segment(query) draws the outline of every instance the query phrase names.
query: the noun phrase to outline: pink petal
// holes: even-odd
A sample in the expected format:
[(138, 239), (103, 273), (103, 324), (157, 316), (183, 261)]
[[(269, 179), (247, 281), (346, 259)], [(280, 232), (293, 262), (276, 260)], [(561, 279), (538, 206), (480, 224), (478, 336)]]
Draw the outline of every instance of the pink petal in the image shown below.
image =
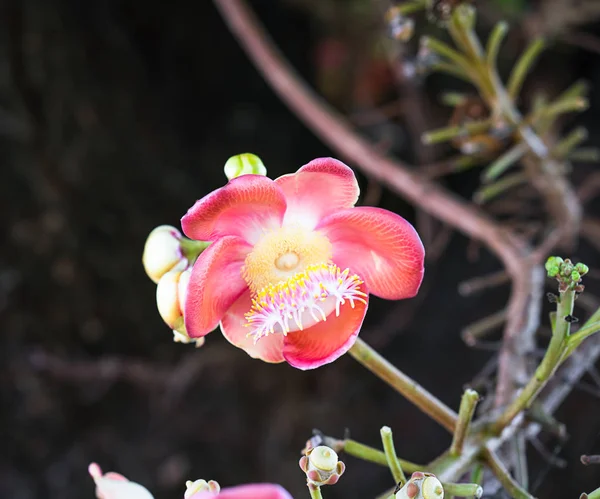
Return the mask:
[(279, 485), (273, 484), (248, 484), (222, 489), (220, 493), (216, 496), (208, 492), (199, 492), (188, 499), (208, 499), (214, 497), (221, 499), (292, 499), (292, 496), (283, 488)]
[(389, 211), (372, 207), (359, 207), (339, 211), (322, 220), (317, 229), (329, 238), (333, 246), (333, 261), (342, 269), (349, 268), (363, 279), (372, 294), (387, 299), (401, 299), (413, 297), (417, 293), (423, 278), (424, 250), (421, 240), (412, 225), (398, 215)]
[[(368, 305), (355, 300), (353, 309), (348, 301), (341, 306), (340, 315), (336, 317), (335, 311), (328, 316), (326, 321), (322, 321), (307, 329), (289, 333), (284, 337), (283, 354), (287, 362), (294, 367), (304, 370), (316, 368), (334, 361), (349, 350), (354, 343), (359, 333)], [(367, 293), (366, 287), (362, 284), (361, 291)]]
[(340, 161), (332, 158), (318, 158), (301, 167), (295, 174), (290, 174), (279, 177), (275, 181), (284, 193), (287, 201), (287, 209), (284, 220), (284, 224), (298, 222), (310, 228), (314, 228), (321, 218), (337, 210), (354, 206), (358, 198), (360, 190), (352, 169)]
[(189, 336), (195, 338), (204, 336), (216, 328), (225, 313), (247, 288), (247, 284), (241, 275), (241, 269), (247, 254), (251, 249), (250, 245), (238, 237), (226, 236), (212, 243), (198, 258), (192, 270), (185, 296), (184, 316), (186, 329)]
[(184, 233), (190, 238), (205, 241), (213, 241), (218, 238), (228, 235), (239, 236), (250, 242), (255, 242), (265, 230), (280, 227), (286, 208), (286, 201), (283, 193), (271, 179), (261, 175), (244, 175), (233, 179), (223, 187), (214, 191), (196, 202), (188, 211), (181, 221)]
[(244, 314), (251, 310), (252, 305), (249, 290), (239, 298), (227, 312), (223, 318), (221, 323), (221, 327), (223, 334), (228, 341), (239, 348), (243, 349), (251, 357), (260, 359), (266, 362), (275, 363), (279, 363), (285, 360), (282, 353), (283, 345), (283, 334), (272, 334), (262, 338), (256, 343), (248, 334), (251, 330), (245, 326), (247, 322)]

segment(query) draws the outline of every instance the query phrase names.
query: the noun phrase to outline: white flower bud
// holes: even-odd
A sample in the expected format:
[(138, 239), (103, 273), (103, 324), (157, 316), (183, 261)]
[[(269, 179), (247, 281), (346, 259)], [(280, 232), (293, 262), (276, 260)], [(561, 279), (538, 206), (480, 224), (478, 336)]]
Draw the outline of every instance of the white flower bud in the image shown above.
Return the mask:
[(183, 271), (176, 270), (168, 272), (162, 276), (158, 283), (156, 293), (157, 307), (160, 315), (167, 325), (172, 329), (185, 335), (184, 318), (184, 310), (185, 298), (187, 291), (187, 286), (191, 272), (191, 267)]
[(337, 464), (338, 460), (338, 455), (334, 450), (329, 447), (325, 446), (318, 446), (313, 449), (308, 456), (310, 464), (314, 466), (317, 470), (329, 472), (334, 470)]
[(444, 499), (444, 490), (440, 481), (433, 474), (420, 472), (415, 472), (403, 487), (395, 493), (395, 499)]
[(188, 260), (183, 253), (181, 246), (182, 234), (174, 227), (166, 225), (162, 225), (152, 230), (146, 241), (142, 258), (143, 265), (148, 276), (157, 284), (161, 277), (168, 272), (172, 270), (183, 270), (189, 265)]
[(267, 171), (261, 159), (256, 155), (249, 153), (245, 153), (230, 157), (223, 168), (228, 181), (239, 176), (249, 174), (254, 174), (266, 176)]
[(345, 466), (343, 462), (338, 460), (338, 455), (334, 450), (326, 446), (318, 446), (309, 450), (306, 456), (301, 457), (299, 464), (301, 468), (306, 474), (308, 483), (315, 486), (332, 485), (336, 483), (345, 470)]
[(200, 479), (193, 482), (188, 480), (186, 483), (186, 490), (184, 495), (184, 499), (188, 499), (197, 493), (202, 492), (208, 492), (216, 494), (220, 491), (220, 485), (216, 481), (212, 480), (208, 481)]

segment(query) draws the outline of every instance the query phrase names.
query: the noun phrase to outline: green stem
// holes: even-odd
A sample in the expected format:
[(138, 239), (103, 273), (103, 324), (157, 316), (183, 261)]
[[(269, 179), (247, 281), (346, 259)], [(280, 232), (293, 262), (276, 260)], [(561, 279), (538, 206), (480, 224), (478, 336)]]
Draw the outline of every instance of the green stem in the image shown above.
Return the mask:
[(403, 485), (406, 483), (406, 479), (398, 459), (395, 449), (391, 428), (387, 426), (383, 426), (380, 431), (383, 446), (388, 466), (393, 476), (395, 483)]
[(506, 171), (510, 167), (521, 159), (529, 149), (526, 144), (521, 142), (516, 144), (505, 153), (498, 158), (483, 171), (482, 176), (482, 181), (488, 183), (496, 179)]
[(420, 409), (448, 430), (453, 433), (458, 417), (456, 413), (412, 379), (403, 373), (379, 354), (359, 337), (349, 352), (356, 360), (405, 397)]
[(576, 147), (587, 139), (588, 135), (588, 131), (583, 127), (578, 127), (570, 133), (564, 138), (559, 142), (557, 143), (552, 152), (555, 157), (561, 158), (565, 157)]
[(571, 315), (573, 310), (575, 295), (575, 290), (569, 289), (561, 294), (560, 300), (557, 306), (557, 316), (556, 323), (550, 343), (543, 359), (533, 376), (520, 394), (505, 411), (493, 425), (493, 430), (498, 433), (511, 422), (513, 418), (523, 410), (530, 406), (556, 369), (564, 359), (564, 355), (570, 331), (570, 323), (565, 318)]
[(476, 191), (473, 196), (474, 202), (478, 204), (484, 204), (509, 189), (528, 182), (529, 178), (525, 172), (517, 172), (505, 176), (499, 180), (491, 184), (486, 185)]
[(422, 46), (427, 48), (439, 55), (454, 63), (467, 74), (470, 74), (472, 66), (467, 58), (445, 43), (430, 37), (424, 36), (421, 40)]
[(457, 423), (455, 429), (452, 442), (450, 449), (450, 455), (457, 456), (461, 454), (465, 438), (469, 431), (470, 426), (475, 410), (480, 395), (473, 389), (466, 389), (462, 397), (459, 410)]
[(471, 472), (470, 478), (471, 482), (481, 485), (483, 482), (484, 466), (480, 463), (476, 463)]
[(211, 243), (202, 241), (191, 240), (184, 237), (180, 239), (180, 246), (183, 254), (190, 262), (190, 264), (193, 264), (197, 258)]
[(588, 494), (587, 493), (587, 498), (590, 499), (600, 499), (600, 487), (592, 492)]
[(495, 453), (486, 448), (483, 454), (490, 469), (510, 496), (515, 499), (533, 499), (533, 497), (514, 480), (502, 462)]
[(491, 124), (491, 120), (483, 120), (464, 124), (465, 125), (445, 127), (427, 132), (422, 135), (422, 142), (425, 144), (432, 144), (446, 141), (461, 137), (465, 137), (483, 132), (490, 128)]
[(490, 69), (495, 71), (500, 46), (508, 31), (508, 24), (505, 22), (500, 22), (496, 24), (489, 37), (486, 48), (487, 59), (487, 63)]
[(483, 492), (482, 488), (479, 484), (473, 483), (442, 483), (445, 494), (452, 496), (463, 497), (474, 497), (478, 499), (482, 496)]
[(567, 349), (565, 358), (569, 356), (585, 339), (594, 334), (600, 331), (600, 321), (596, 321), (587, 324), (575, 333), (570, 336), (567, 340)]
[(320, 488), (321, 487), (310, 484), (309, 483), (308, 488), (310, 493), (311, 499), (323, 499)]
[[(388, 463), (385, 453), (377, 449), (355, 441), (350, 439), (347, 439), (342, 442), (342, 450), (348, 454), (357, 458), (387, 467)], [(416, 464), (402, 459), (398, 459), (400, 465), (405, 473), (411, 473), (424, 469), (423, 465)]]
[(519, 94), (526, 76), (544, 47), (544, 43), (543, 39), (535, 39), (528, 47), (516, 63), (509, 78), (507, 86), (508, 94), (513, 101), (517, 98)]

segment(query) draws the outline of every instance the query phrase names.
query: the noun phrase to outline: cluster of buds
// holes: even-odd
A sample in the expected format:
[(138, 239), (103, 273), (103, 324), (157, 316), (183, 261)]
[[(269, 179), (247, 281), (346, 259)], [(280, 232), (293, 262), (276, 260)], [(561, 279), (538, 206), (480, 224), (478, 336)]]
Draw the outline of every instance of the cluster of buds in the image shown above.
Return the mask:
[(307, 482), (309, 487), (319, 487), (325, 485), (332, 485), (338, 482), (339, 478), (345, 472), (345, 464), (338, 460), (338, 455), (333, 449), (327, 446), (321, 445), (305, 450), (306, 454), (300, 459), (299, 463), (300, 467), (307, 477)]
[(152, 230), (146, 241), (142, 258), (143, 265), (148, 276), (157, 284), (156, 297), (159, 314), (167, 325), (173, 330), (175, 342), (189, 343), (194, 342), (199, 347), (203, 342), (203, 338), (198, 341), (189, 338), (185, 330), (184, 321), (183, 306), (191, 271), (191, 267), (200, 253), (207, 247), (208, 243), (190, 240), (182, 236), (179, 230), (172, 226), (162, 225)]
[[(150, 232), (146, 241), (143, 253), (142, 260), (145, 271), (152, 281), (157, 284), (156, 295), (157, 306), (160, 316), (173, 332), (173, 341), (183, 343), (193, 343), (198, 348), (204, 344), (204, 338), (193, 339), (189, 337), (186, 331), (184, 321), (184, 305), (192, 266), (200, 254), (207, 248), (210, 243), (186, 239), (177, 228), (169, 225), (161, 225)], [(246, 153), (230, 157), (224, 167), (224, 172), (228, 180), (247, 174), (266, 175), (266, 169), (260, 158), (252, 154)]]
[(444, 490), (442, 485), (435, 475), (430, 473), (418, 472), (414, 472), (409, 480), (394, 493), (395, 499), (444, 499)]
[(220, 492), (220, 485), (216, 481), (212, 480), (208, 481), (201, 479), (193, 481), (186, 481), (186, 490), (184, 495), (184, 499), (189, 499), (195, 494), (199, 493), (204, 492), (216, 495)]
[(570, 259), (563, 259), (560, 257), (549, 257), (545, 265), (548, 277), (555, 278), (559, 283), (559, 291), (562, 293), (570, 289), (574, 290), (577, 294), (583, 292), (584, 287), (581, 283), (582, 277), (589, 272), (588, 266), (582, 263), (573, 264)]

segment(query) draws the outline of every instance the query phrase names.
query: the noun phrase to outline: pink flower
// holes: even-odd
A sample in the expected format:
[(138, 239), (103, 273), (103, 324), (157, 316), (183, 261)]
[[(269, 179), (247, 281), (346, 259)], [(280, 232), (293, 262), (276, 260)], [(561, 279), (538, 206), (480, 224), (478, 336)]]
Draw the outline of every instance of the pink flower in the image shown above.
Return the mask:
[(217, 494), (209, 492), (200, 492), (193, 495), (188, 499), (209, 499), (215, 497), (219, 499), (292, 499), (291, 495), (279, 485), (271, 484), (247, 484), (223, 489)]
[(407, 221), (392, 212), (374, 207), (354, 207), (359, 195), (359, 188), (352, 170), (341, 162), (330, 158), (312, 160), (296, 172), (273, 180), (261, 175), (245, 175), (232, 179), (228, 184), (197, 201), (182, 219), (183, 230), (189, 238), (213, 242), (198, 258), (192, 270), (185, 305), (185, 325), (189, 337), (202, 337), (220, 325), (225, 338), (251, 356), (269, 362), (287, 362), (298, 369), (312, 369), (333, 361), (345, 353), (354, 343), (361, 327), (368, 305), (368, 293), (387, 299), (411, 298), (417, 293), (423, 277), (424, 249), (417, 233)]
[[(212, 481), (198, 480), (194, 482), (187, 482), (188, 490), (185, 494), (185, 499), (210, 499), (218, 496), (218, 499), (292, 499), (291, 495), (279, 485), (271, 484), (250, 484), (227, 488), (221, 490), (217, 483)], [(153, 499), (152, 495), (145, 487), (130, 481), (122, 475), (114, 472), (103, 473), (98, 464), (92, 463), (89, 467), (89, 472), (96, 484), (96, 494), (98, 499)]]

